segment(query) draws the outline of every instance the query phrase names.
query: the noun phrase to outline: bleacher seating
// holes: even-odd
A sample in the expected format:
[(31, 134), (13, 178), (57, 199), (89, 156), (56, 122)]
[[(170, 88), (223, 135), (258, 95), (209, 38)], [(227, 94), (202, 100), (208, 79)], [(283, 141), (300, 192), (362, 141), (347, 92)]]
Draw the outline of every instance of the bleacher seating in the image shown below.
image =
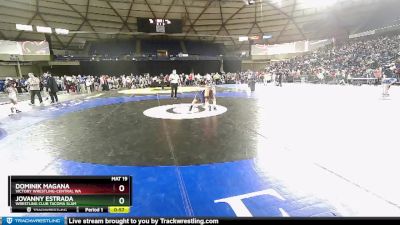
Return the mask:
[(136, 44), (135, 40), (117, 40), (119, 41), (111, 40), (107, 40), (109, 41), (97, 42), (93, 42), (90, 47), (89, 52), (90, 55), (101, 55), (105, 56), (116, 57), (124, 55), (134, 55), (135, 51)]
[(182, 50), (179, 41), (171, 40), (142, 40), (141, 43), (141, 50), (142, 54), (147, 55), (157, 55), (157, 51), (160, 50), (167, 50), (169, 55), (177, 55), (182, 52)]
[(223, 49), (221, 44), (216, 44), (204, 42), (192, 41), (184, 41), (186, 48), (189, 55), (193, 55), (210, 56), (218, 56), (222, 54), (223, 54)]
[(88, 61), (93, 57), (88, 56), (84, 56), (74, 55), (75, 56), (67, 55), (54, 55), (54, 60), (59, 61)]
[[(62, 61), (86, 61), (109, 60), (132, 60), (133, 56), (137, 60), (141, 59), (146, 60), (150, 58), (159, 60), (166, 59), (172, 56), (176, 59), (182, 58), (182, 60), (219, 60), (220, 55), (224, 55), (223, 49), (224, 49), (222, 44), (217, 44), (201, 41), (187, 41), (183, 42), (187, 50), (188, 55), (182, 56), (184, 52), (183, 48), (179, 40), (144, 39), (140, 40), (140, 55), (136, 54), (137, 40), (129, 39), (131, 40), (107, 40), (90, 43), (89, 48), (87, 53), (82, 55), (76, 54), (55, 54), (55, 60)], [(159, 55), (158, 50), (164, 50), (168, 52), (168, 56)]]

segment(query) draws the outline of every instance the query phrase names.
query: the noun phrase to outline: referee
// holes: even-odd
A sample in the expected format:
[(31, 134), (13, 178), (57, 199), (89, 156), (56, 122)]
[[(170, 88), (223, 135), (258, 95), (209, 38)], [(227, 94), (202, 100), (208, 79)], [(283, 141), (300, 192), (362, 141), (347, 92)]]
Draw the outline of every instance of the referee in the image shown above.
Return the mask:
[(177, 99), (177, 94), (179, 79), (180, 79), (178, 73), (177, 75), (176, 70), (173, 70), (172, 74), (169, 77), (170, 84), (171, 88), (171, 98), (173, 98)]

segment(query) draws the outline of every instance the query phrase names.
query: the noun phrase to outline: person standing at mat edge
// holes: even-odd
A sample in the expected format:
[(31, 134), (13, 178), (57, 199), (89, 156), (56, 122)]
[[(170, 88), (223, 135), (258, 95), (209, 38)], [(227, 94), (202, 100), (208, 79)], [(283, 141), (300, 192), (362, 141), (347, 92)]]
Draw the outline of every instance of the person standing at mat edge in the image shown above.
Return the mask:
[(31, 105), (34, 105), (35, 101), (35, 95), (37, 95), (41, 104), (43, 103), (43, 102), (40, 91), (40, 82), (39, 78), (35, 77), (33, 73), (28, 73), (29, 79), (28, 77), (27, 83), (29, 87), (29, 89), (31, 96)]
[(178, 86), (180, 78), (178, 74), (177, 75), (176, 70), (173, 70), (171, 76), (170, 74), (169, 78), (171, 89), (171, 98), (173, 98), (177, 99), (177, 94)]
[(252, 73), (254, 72), (248, 71), (248, 85), (252, 93), (253, 92), (255, 91), (256, 82), (256, 78), (254, 74)]
[(6, 78), (6, 81), (5, 86), (6, 84), (5, 92), (8, 93), (8, 96), (11, 103), (12, 104), (10, 109), (11, 111), (11, 112), (10, 116), (16, 113), (20, 113), (21, 112), (18, 108), (17, 106), (18, 102), (17, 97), (16, 82), (11, 78)]
[(51, 98), (51, 102), (53, 105), (56, 101), (58, 104), (58, 95), (57, 97), (58, 87), (57, 83), (54, 78), (54, 77), (51, 76), (51, 74), (45, 73), (44, 76), (47, 82), (46, 83), (46, 90), (48, 91)]

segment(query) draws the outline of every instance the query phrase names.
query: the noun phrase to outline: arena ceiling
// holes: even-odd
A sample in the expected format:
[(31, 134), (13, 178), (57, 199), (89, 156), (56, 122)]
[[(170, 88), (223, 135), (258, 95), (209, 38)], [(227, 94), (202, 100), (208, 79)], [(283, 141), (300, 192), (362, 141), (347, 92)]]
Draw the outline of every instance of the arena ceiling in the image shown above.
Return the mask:
[[(0, 39), (15, 40), (44, 40), (44, 35), (40, 33), (16, 31), (15, 23), (37, 25), (55, 28), (64, 28), (71, 31), (68, 35), (51, 35), (53, 47), (60, 49), (78, 49), (83, 47), (87, 41), (115, 38), (128, 38), (134, 36), (151, 36), (137, 33), (136, 17), (152, 18), (183, 19), (183, 34), (170, 35), (179, 39), (207, 40), (224, 43), (228, 48), (239, 49), (248, 47), (246, 43), (238, 41), (238, 36), (267, 34), (272, 36), (269, 43), (279, 43), (297, 40), (316, 39), (337, 35), (347, 35), (369, 26), (371, 19), (383, 17), (390, 22), (395, 19), (387, 15), (396, 14), (400, 1), (390, 0), (256, 0), (251, 4), (246, 0), (98, 0), (0, 0)], [(382, 20), (378, 23), (388, 23)], [(386, 7), (382, 13), (382, 7)]]

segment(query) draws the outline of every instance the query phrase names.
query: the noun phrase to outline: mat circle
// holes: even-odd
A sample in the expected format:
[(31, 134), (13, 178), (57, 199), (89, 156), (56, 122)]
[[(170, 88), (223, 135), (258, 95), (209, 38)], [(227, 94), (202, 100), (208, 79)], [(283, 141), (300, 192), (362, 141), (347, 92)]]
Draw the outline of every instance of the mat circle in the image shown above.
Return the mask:
[(148, 117), (162, 119), (182, 120), (187, 119), (194, 119), (211, 117), (216, 116), (223, 114), (228, 110), (225, 106), (217, 105), (215, 110), (212, 106), (211, 109), (212, 110), (206, 109), (204, 105), (195, 105), (191, 111), (190, 108), (191, 104), (176, 104), (172, 105), (165, 105), (151, 108), (144, 111), (143, 114)]

